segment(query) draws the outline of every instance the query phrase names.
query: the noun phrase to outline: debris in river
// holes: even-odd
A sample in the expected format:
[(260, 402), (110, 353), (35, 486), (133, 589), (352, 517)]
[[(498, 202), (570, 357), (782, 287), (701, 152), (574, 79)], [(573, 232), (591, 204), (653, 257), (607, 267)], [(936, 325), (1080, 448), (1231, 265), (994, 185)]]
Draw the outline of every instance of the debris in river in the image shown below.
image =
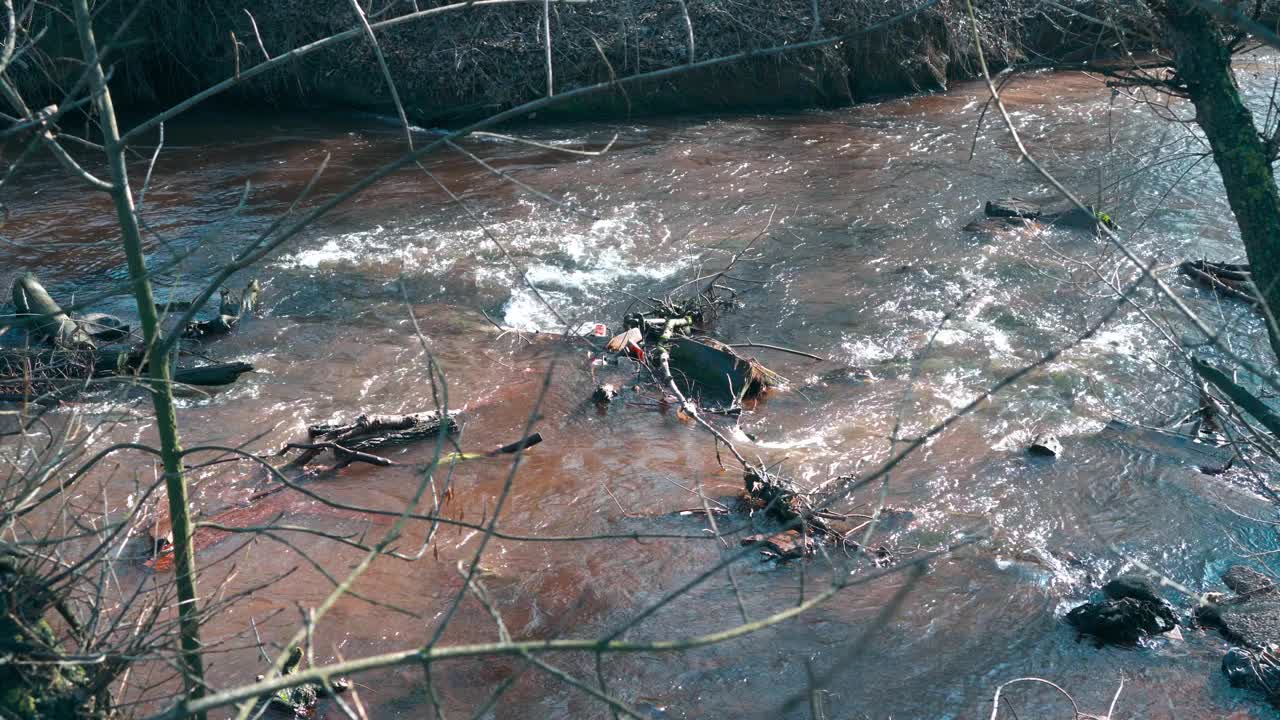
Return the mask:
[[(199, 320), (189, 323), (183, 331), (183, 336), (192, 339), (205, 339), (228, 334), (237, 328), (242, 318), (255, 312), (258, 306), (261, 290), (260, 282), (255, 278), (248, 282), (244, 291), (239, 296), (235, 296), (230, 289), (225, 287), (220, 290), (220, 301), (217, 315), (209, 320)], [(191, 303), (177, 303), (166, 306), (171, 308), (178, 304), (185, 309), (190, 307)]]
[[(140, 374), (146, 370), (147, 352), (141, 344), (102, 344), (130, 339), (130, 326), (116, 316), (97, 312), (74, 316), (67, 315), (30, 272), (15, 279), (12, 291), (16, 316), (26, 328), (30, 338), (48, 342), (52, 347), (34, 344), (27, 347), (7, 347), (0, 350), (0, 396), (25, 398), (45, 396), (62, 397), (93, 388), (93, 382), (108, 377)], [(229, 385), (254, 367), (246, 362), (214, 363), (191, 367), (174, 367), (171, 380), (177, 384), (210, 387)], [(235, 304), (235, 313), (256, 306), (259, 289), (255, 279)]]
[(84, 327), (67, 315), (33, 274), (29, 272), (18, 277), (11, 288), (16, 318), (25, 325), (32, 336), (51, 342), (54, 346), (63, 349), (82, 349), (95, 347), (94, 340)]
[(1033, 220), (1041, 218), (1043, 208), (1038, 204), (1021, 198), (1013, 197), (1008, 199), (990, 200), (985, 203), (984, 212), (987, 217), (998, 218), (1017, 218)]
[(96, 312), (72, 317), (95, 341), (111, 342), (121, 340), (129, 336), (131, 327), (116, 316), (105, 313)]
[(1066, 617), (1067, 622), (1072, 625), (1083, 635), (1091, 635), (1100, 644), (1133, 644), (1146, 635), (1168, 632), (1176, 626), (1175, 620), (1158, 612), (1159, 607), (1129, 598), (1118, 600), (1087, 603), (1071, 610)]
[(1203, 625), (1217, 628), (1222, 635), (1232, 642), (1253, 650), (1260, 650), (1280, 645), (1280, 591), (1272, 578), (1245, 566), (1237, 565), (1229, 569), (1221, 578), (1234, 593), (1230, 596), (1217, 596), (1196, 610), (1195, 617)]
[(1056, 436), (1048, 433), (1039, 433), (1032, 441), (1028, 447), (1029, 452), (1035, 455), (1051, 457), (1056, 457), (1061, 455), (1063, 451), (1061, 443)]
[(244, 362), (231, 362), (178, 369), (173, 373), (173, 382), (182, 384), (208, 387), (228, 385), (234, 383), (243, 373), (254, 371), (254, 366)]
[(1111, 226), (1110, 217), (1104, 214), (1100, 216), (1091, 206), (1084, 209), (1073, 207), (1055, 211), (1050, 211), (1034, 202), (1015, 197), (988, 201), (983, 208), (986, 217), (1012, 227), (1028, 221), (1034, 221), (1047, 225), (1092, 231), (1096, 231), (1100, 225)]
[(1280, 706), (1280, 657), (1270, 650), (1251, 650), (1232, 646), (1224, 656), (1221, 667), (1232, 687), (1247, 689), (1264, 693), (1273, 705)]
[(1203, 260), (1192, 261), (1188, 260), (1179, 264), (1179, 271), (1201, 285), (1230, 298), (1241, 300), (1256, 307), (1261, 307), (1249, 264), (1220, 263)]
[(1065, 619), (1082, 634), (1093, 636), (1098, 643), (1133, 644), (1144, 636), (1165, 633), (1175, 629), (1178, 623), (1176, 612), (1170, 603), (1159, 596), (1154, 585), (1146, 577), (1130, 574), (1117, 577), (1102, 587), (1105, 600), (1087, 603), (1070, 610)]
[(617, 396), (619, 391), (613, 384), (600, 384), (593, 393), (593, 401), (599, 404), (606, 405), (612, 402)]
[(1190, 436), (1132, 425), (1119, 420), (1111, 420), (1098, 435), (1102, 438), (1119, 441), (1139, 449), (1195, 466), (1207, 474), (1221, 474), (1231, 467), (1235, 458), (1235, 451), (1229, 447), (1218, 447), (1201, 442)]
[(1117, 577), (1109, 581), (1103, 586), (1102, 591), (1106, 597), (1115, 600), (1129, 598), (1143, 602), (1161, 604), (1167, 606), (1170, 613), (1174, 612), (1171, 605), (1159, 595), (1156, 586), (1147, 577), (1138, 574), (1128, 573)]
[(763, 543), (763, 553), (779, 560), (799, 559), (813, 556), (816, 548), (816, 543), (813, 537), (793, 529), (770, 535), (758, 534), (745, 537), (740, 541), (742, 545), (750, 545), (756, 543)]
[[(267, 705), (272, 709), (300, 718), (312, 717), (319, 699), (348, 691), (352, 685), (351, 681), (344, 677), (331, 678), (328, 683), (314, 682), (305, 683), (277, 691), (266, 700)], [(290, 652), (290, 656), (282, 667), (280, 673), (282, 677), (292, 674), (301, 664), (303, 657), (303, 650), (295, 645)], [(257, 680), (261, 681), (266, 677), (258, 674)]]
[(451, 433), (457, 430), (456, 411), (442, 415), (434, 410), (402, 415), (361, 415), (349, 422), (336, 424), (314, 424), (307, 427), (309, 443), (289, 443), (277, 453), (282, 456), (292, 450), (304, 450), (289, 465), (304, 466), (326, 450), (332, 451), (339, 461), (339, 467), (358, 461), (379, 465), (392, 465), (392, 461), (363, 451), (411, 443), (434, 436), (441, 432)]

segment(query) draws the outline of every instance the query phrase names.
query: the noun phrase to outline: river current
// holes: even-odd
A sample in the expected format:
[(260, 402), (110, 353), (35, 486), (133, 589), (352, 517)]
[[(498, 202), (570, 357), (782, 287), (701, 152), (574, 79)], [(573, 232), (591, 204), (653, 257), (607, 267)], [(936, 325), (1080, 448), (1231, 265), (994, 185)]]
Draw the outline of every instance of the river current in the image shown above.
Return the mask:
[[(232, 286), (258, 276), (264, 285), (262, 315), (201, 351), (257, 366), (229, 390), (181, 399), (183, 442), (272, 449), (303, 436), (305, 423), (433, 407), (425, 352), (444, 370), (449, 405), (464, 412), (463, 448), (484, 450), (519, 438), (549, 366), (555, 370), (537, 425), (546, 441), (526, 454), (500, 518), (504, 532), (545, 536), (624, 533), (706, 534), (706, 520), (677, 513), (703, 504), (691, 489), (731, 504), (742, 474), (720, 468), (713, 439), (642, 392), (600, 414), (590, 402), (594, 371), (580, 346), (557, 341), (558, 321), (523, 284), (517, 264), (569, 322), (619, 324), (629, 303), (721, 267), (763, 230), (733, 269), (741, 307), (719, 319), (717, 337), (800, 348), (824, 359), (745, 349), (791, 381), (742, 416), (739, 449), (781, 467), (804, 486), (874, 468), (888, 458), (895, 421), (903, 438), (916, 438), (1011, 372), (1074, 339), (1116, 302), (1113, 288), (1134, 276), (1119, 253), (1088, 232), (1040, 227), (985, 237), (962, 230), (992, 197), (1054, 198), (1050, 188), (1019, 155), (993, 111), (974, 135), (986, 88), (974, 82), (944, 92), (832, 111), (507, 128), (547, 146), (609, 152), (581, 156), (490, 137), (466, 141), (466, 150), (556, 201), (554, 205), (447, 149), (429, 156), (424, 165), (472, 210), (469, 215), (418, 167), (401, 170), (325, 217)], [(1219, 476), (1095, 435), (1111, 419), (1160, 427), (1195, 409), (1196, 392), (1164, 334), (1129, 306), (1097, 334), (988, 400), (893, 471), (885, 490), (887, 505), (911, 512), (876, 535), (902, 562), (980, 529), (991, 539), (933, 562), (916, 581), (906, 572), (848, 589), (805, 615), (743, 638), (677, 655), (638, 653), (605, 660), (609, 691), (661, 718), (809, 718), (808, 671), (828, 679), (828, 718), (986, 718), (996, 686), (1017, 676), (1041, 676), (1069, 690), (1084, 712), (1103, 714), (1123, 677), (1117, 718), (1270, 717), (1262, 701), (1229, 688), (1218, 667), (1226, 643), (1213, 632), (1189, 629), (1130, 650), (1078, 642), (1061, 617), (1109, 576), (1145, 563), (1195, 591), (1220, 589), (1219, 573), (1248, 553), (1277, 547), (1271, 527), (1242, 517), (1273, 517), (1240, 468)], [(1041, 74), (1011, 82), (1006, 99), (1027, 143), (1048, 168), (1117, 221), (1122, 235), (1199, 314), (1226, 327), (1240, 352), (1264, 361), (1261, 321), (1248, 309), (1189, 285), (1174, 269), (1182, 258), (1244, 259), (1216, 171), (1196, 136), (1087, 74)], [(375, 116), (206, 112), (170, 125), (142, 206), (153, 263), (195, 250), (161, 279), (159, 295), (182, 299), (285, 210), (325, 156), (331, 158), (311, 204), (404, 152), (402, 130)], [(490, 543), (480, 575), (515, 638), (592, 637), (617, 627), (736, 548), (709, 539)], [(232, 537), (199, 550), (204, 590), (229, 594), (291, 570), (288, 577), (208, 622), (208, 638), (242, 637), (208, 661), (215, 686), (249, 681), (264, 667), (244, 633), (251, 617), (265, 642), (281, 642), (333, 587), (299, 552), (341, 577), (362, 554), (313, 535), (290, 533), (288, 545)], [(66, 183), (54, 165), (37, 163), (9, 193), (9, 265), (38, 272), (57, 297), (94, 293), (125, 276), (108, 203)], [(355, 587), (386, 606), (347, 597), (334, 607), (316, 635), (316, 660), (346, 659), (423, 644), (461, 584), (456, 565), (475, 552), (477, 533), (446, 527), (420, 561), (378, 559)], [(662, 639), (711, 632), (790, 607), (832, 581), (828, 562), (778, 564), (753, 556), (710, 578), (630, 632), (628, 639)], [(467, 717), (504, 678), (518, 678), (493, 709), (493, 718), (607, 718), (596, 700), (517, 660), (444, 662), (431, 670), (451, 717)], [(399, 511), (419, 486), (413, 469), (354, 466), (311, 482), (312, 491), (346, 503)], [(426, 718), (429, 708), (421, 667), (405, 666), (359, 675), (357, 689), (372, 718)], [(394, 520), (330, 508), (300, 494), (281, 493), (265, 519), (373, 540)], [(474, 521), (490, 517), (510, 467), (505, 460), (459, 463), (447, 515)], [(208, 516), (243, 503), (264, 479), (248, 467), (221, 465), (193, 475), (192, 501)], [(79, 496), (122, 514), (137, 500), (133, 473), (111, 471), (82, 486)], [(1008, 717), (1071, 718), (1070, 707), (1050, 688), (1009, 689)], [(459, 609), (443, 642), (489, 642), (497, 633), (485, 609), (470, 600)], [(154, 439), (146, 398), (134, 398), (134, 415), (105, 426), (95, 443)], [(1135, 303), (1178, 337), (1190, 333), (1148, 285)], [(1036, 431), (1059, 434), (1067, 450), (1053, 461), (1023, 451)], [(1242, 75), (1262, 99), (1276, 69), (1264, 58)], [(592, 656), (553, 655), (558, 667), (594, 682)], [(94, 308), (131, 316), (129, 293), (120, 291)], [(411, 522), (399, 547), (415, 552), (427, 525)], [(844, 504), (856, 514), (877, 502), (879, 487)], [(153, 572), (139, 562), (122, 566), (126, 585)], [(396, 461), (424, 462), (430, 446), (395, 452)], [(890, 618), (879, 617), (906, 581), (914, 584)], [(132, 160), (140, 184), (150, 150)]]

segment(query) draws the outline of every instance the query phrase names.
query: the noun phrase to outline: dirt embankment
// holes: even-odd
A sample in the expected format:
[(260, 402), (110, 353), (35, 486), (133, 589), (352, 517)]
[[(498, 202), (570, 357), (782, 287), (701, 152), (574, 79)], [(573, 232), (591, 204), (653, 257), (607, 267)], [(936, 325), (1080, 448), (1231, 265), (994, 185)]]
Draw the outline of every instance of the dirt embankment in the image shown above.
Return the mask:
[[(964, 2), (945, 0), (890, 27), (834, 44), (707, 68), (565, 103), (550, 112), (591, 116), (759, 108), (836, 106), (869, 98), (943, 87), (948, 80), (973, 76), (977, 65)], [(923, 4), (917, 0), (626, 0), (552, 3), (549, 21), (556, 92), (609, 79), (676, 66), (688, 61), (690, 24), (697, 60), (857, 32)], [(274, 57), (334, 33), (360, 27), (349, 0), (152, 0), (132, 21), (113, 55), (113, 87), (119, 98), (136, 103), (158, 103), (182, 98), (261, 62), (265, 52)], [(406, 108), (419, 125), (448, 125), (503, 110), (547, 94), (542, 2), (478, 5), (411, 20), (377, 32)], [(338, 107), (388, 111), (392, 104), (368, 38), (358, 36), (307, 56), (241, 86), (230, 96), (239, 101), (288, 107)], [(978, 3), (986, 53), (993, 63), (1003, 64), (1045, 55), (1088, 54), (1097, 32), (1072, 40), (1072, 15), (1049, 19), (1035, 0), (988, 0)], [(53, 103), (75, 78), (77, 47), (65, 14), (41, 5), (31, 24), (47, 28), (36, 52), (25, 54), (12, 72), (31, 97)], [(363, 2), (373, 23), (448, 4), (447, 0), (378, 0)], [(111, 38), (131, 4), (106, 4), (96, 20), (99, 39)]]

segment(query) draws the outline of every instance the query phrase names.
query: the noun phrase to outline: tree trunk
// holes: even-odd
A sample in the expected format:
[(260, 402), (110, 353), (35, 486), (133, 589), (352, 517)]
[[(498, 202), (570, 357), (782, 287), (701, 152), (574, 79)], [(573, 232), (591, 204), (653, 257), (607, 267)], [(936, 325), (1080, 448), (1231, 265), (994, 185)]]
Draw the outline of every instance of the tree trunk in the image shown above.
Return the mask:
[[(1229, 203), (1236, 218), (1256, 284), (1271, 317), (1280, 317), (1280, 196), (1266, 146), (1255, 125), (1252, 114), (1242, 100), (1231, 67), (1231, 54), (1225, 37), (1211, 17), (1189, 0), (1169, 0), (1166, 12), (1178, 77), (1183, 81), (1197, 112), (1196, 120), (1206, 135), (1224, 183)], [(1274, 353), (1280, 360), (1280, 338), (1268, 322), (1270, 343)]]
[[(76, 25), (103, 133), (103, 143), (111, 174), (111, 194), (115, 208), (148, 356), (149, 387), (155, 412), (173, 535), (181, 653), (179, 659), (188, 701), (202, 697), (206, 689), (199, 635), (200, 618), (196, 592), (196, 576), (191, 539), (192, 526), (189, 515), (187, 494), (167, 352), (160, 336), (160, 327), (129, 182), (125, 157), (109, 88), (100, 61), (87, 0), (74, 0)], [(199, 713), (196, 720), (204, 720), (205, 714)]]

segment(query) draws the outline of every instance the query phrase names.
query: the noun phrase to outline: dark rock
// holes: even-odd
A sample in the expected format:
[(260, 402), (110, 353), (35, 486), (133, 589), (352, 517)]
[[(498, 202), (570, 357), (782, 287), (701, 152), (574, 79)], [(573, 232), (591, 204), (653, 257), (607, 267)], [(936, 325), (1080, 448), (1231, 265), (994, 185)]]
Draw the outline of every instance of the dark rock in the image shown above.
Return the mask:
[(1280, 642), (1280, 598), (1266, 594), (1263, 598), (1230, 598), (1221, 602), (1208, 604), (1197, 609), (1196, 617), (1201, 624), (1217, 628), (1227, 639), (1250, 648), (1262, 649)]
[(1080, 632), (1094, 637), (1101, 643), (1124, 644), (1134, 644), (1146, 634), (1157, 634), (1167, 632), (1177, 626), (1176, 618), (1167, 604), (1151, 603), (1126, 597), (1122, 599), (1083, 604), (1067, 613), (1066, 620)]
[(1036, 219), (1042, 215), (1042, 209), (1040, 205), (1020, 198), (1008, 198), (988, 201), (984, 209), (986, 216), (993, 218), (1013, 218)]
[(1218, 598), (1196, 609), (1195, 617), (1202, 625), (1217, 628), (1221, 634), (1229, 640), (1250, 649), (1261, 650), (1280, 644), (1280, 593), (1271, 579), (1261, 573), (1241, 565), (1230, 567), (1222, 576), (1224, 583), (1238, 594), (1230, 597)]
[(1163, 603), (1164, 599), (1159, 595), (1155, 585), (1147, 577), (1137, 574), (1126, 574), (1114, 578), (1103, 586), (1102, 591), (1107, 598), (1114, 600), (1129, 598), (1141, 601), (1155, 603)]
[(1264, 574), (1244, 565), (1235, 565), (1228, 569), (1222, 576), (1223, 581), (1231, 590), (1239, 595), (1258, 595), (1275, 591), (1276, 587), (1274, 580)]
[(1061, 443), (1055, 436), (1045, 433), (1041, 433), (1034, 438), (1028, 449), (1032, 454), (1051, 457), (1056, 457), (1062, 454), (1063, 450)]
[(210, 320), (193, 321), (189, 324), (182, 337), (190, 339), (201, 339), (226, 335), (232, 333), (239, 323), (239, 316), (220, 315)]

